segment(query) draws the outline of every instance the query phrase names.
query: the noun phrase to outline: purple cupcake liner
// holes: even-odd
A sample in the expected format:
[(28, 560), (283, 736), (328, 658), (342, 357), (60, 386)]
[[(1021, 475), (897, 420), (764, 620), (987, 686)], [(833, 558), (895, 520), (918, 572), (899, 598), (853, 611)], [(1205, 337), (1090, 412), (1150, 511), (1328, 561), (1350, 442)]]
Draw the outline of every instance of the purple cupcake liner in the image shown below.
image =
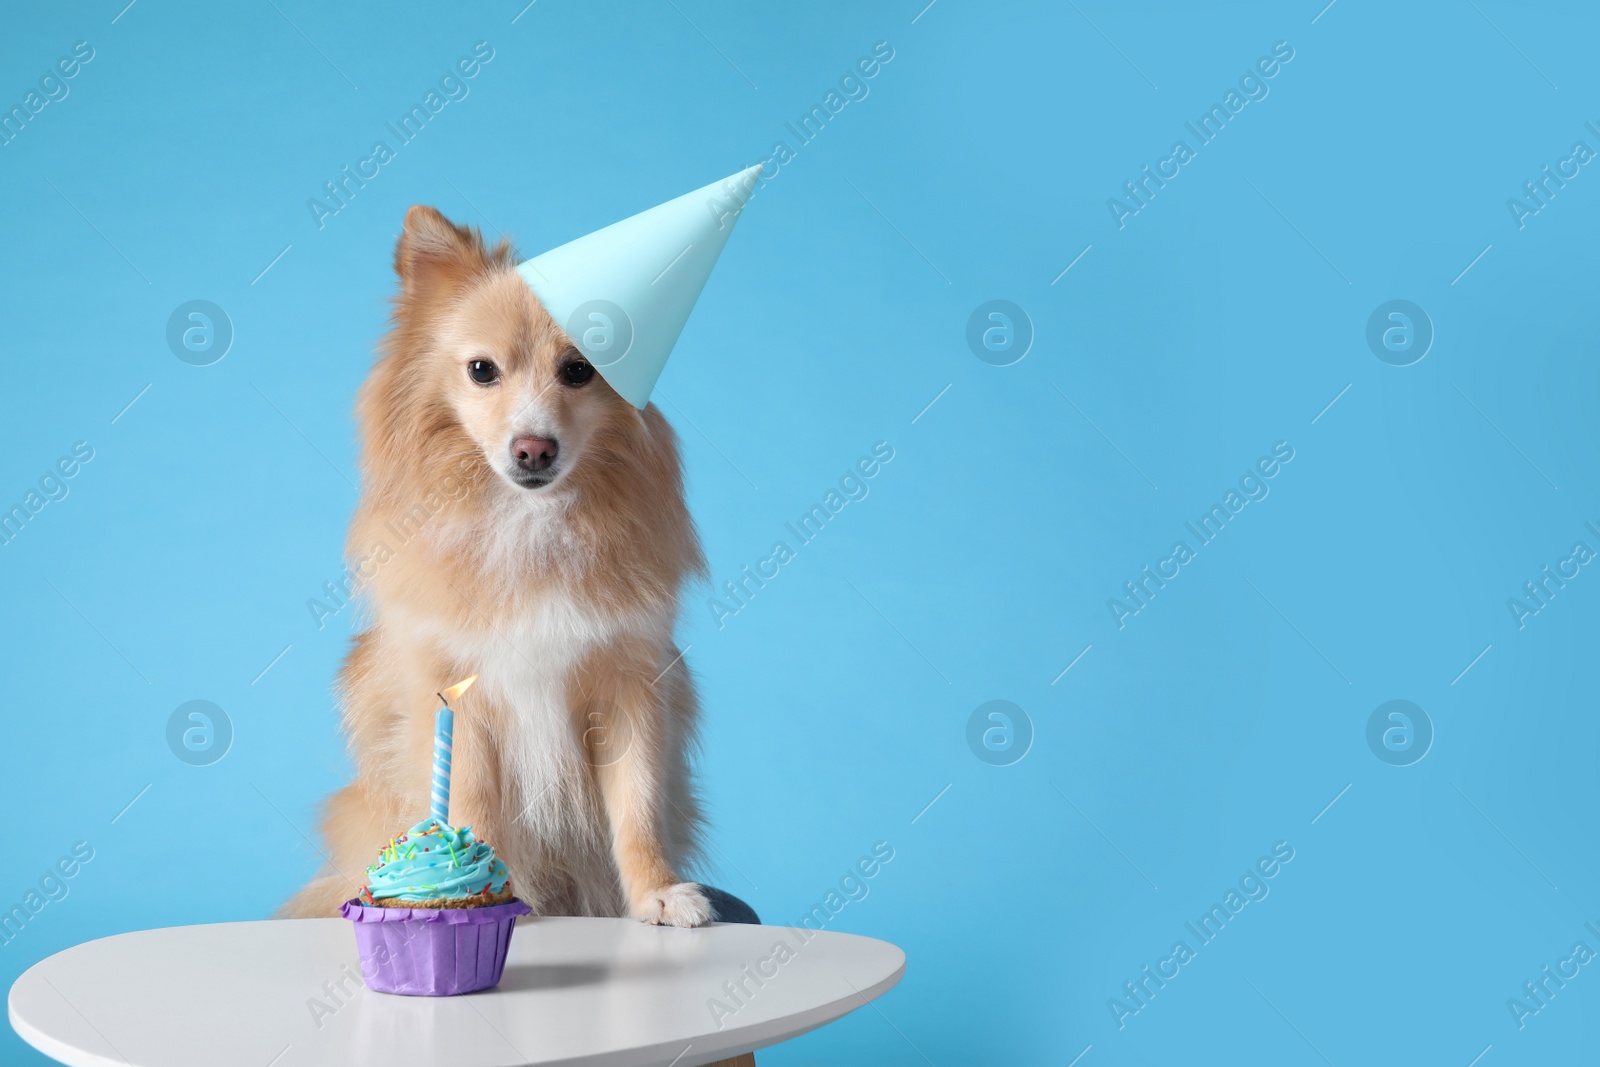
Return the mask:
[(506, 903), (475, 908), (391, 908), (368, 906), (353, 898), (341, 905), (341, 914), (353, 923), (363, 977), (368, 988), (382, 992), (416, 996), (448, 996), (490, 988), (500, 982), (516, 918), (533, 910), (515, 897)]

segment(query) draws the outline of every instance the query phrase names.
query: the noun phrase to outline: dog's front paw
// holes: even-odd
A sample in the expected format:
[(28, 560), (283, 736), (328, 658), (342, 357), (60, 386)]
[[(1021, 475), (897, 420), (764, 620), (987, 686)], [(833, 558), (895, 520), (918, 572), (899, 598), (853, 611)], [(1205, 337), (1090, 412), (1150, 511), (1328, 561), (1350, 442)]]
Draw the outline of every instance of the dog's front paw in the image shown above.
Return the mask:
[(697, 927), (712, 920), (712, 908), (700, 885), (689, 881), (661, 887), (646, 894), (635, 903), (632, 909), (633, 917), (653, 925), (666, 925), (682, 927)]

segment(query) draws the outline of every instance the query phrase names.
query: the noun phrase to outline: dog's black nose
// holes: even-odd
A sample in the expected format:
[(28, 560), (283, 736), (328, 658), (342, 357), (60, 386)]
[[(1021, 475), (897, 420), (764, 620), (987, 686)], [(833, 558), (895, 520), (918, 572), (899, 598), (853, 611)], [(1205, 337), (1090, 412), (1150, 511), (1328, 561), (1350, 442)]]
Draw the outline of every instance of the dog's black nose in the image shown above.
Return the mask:
[(558, 443), (552, 439), (545, 439), (529, 436), (523, 436), (514, 440), (511, 445), (511, 451), (519, 468), (532, 472), (541, 471), (550, 467), (558, 453)]

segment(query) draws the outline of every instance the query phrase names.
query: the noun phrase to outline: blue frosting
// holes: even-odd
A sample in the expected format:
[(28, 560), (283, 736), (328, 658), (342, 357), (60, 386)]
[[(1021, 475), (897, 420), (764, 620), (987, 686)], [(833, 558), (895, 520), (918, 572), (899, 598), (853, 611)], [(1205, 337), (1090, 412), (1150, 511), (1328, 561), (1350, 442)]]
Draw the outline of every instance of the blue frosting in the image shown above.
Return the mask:
[(418, 902), (437, 899), (460, 899), (504, 892), (509, 873), (490, 845), (476, 839), (471, 827), (453, 828), (430, 818), (401, 834), (379, 850), (379, 862), (367, 868), (367, 892), (371, 898)]

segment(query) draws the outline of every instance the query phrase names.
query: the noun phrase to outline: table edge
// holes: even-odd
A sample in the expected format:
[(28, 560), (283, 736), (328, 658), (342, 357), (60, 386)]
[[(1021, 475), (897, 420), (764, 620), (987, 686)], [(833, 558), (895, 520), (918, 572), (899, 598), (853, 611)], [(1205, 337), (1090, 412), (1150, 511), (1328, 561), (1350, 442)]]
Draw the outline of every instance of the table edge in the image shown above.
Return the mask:
[[(705, 1054), (718, 1059), (766, 1048), (803, 1035), (848, 1015), (893, 989), (904, 976), (907, 961), (905, 951), (893, 942), (842, 931), (809, 931), (834, 937), (875, 941), (894, 950), (900, 958), (892, 974), (856, 992), (857, 1003), (836, 1015), (830, 1009), (852, 998), (843, 995), (788, 1018), (805, 1023), (778, 1036), (755, 1036), (764, 1024), (756, 1021), (715, 1034), (719, 1037), (736, 1039), (725, 1047), (720, 1041)], [(37, 961), (17, 976), (7, 991), (7, 1019), (14, 1032), (33, 1049), (68, 1067), (129, 1067), (129, 1062), (119, 1052), (116, 1058), (64, 1043), (27, 1022), (15, 1009), (16, 989), (34, 972), (56, 958), (97, 942), (174, 929), (305, 921), (277, 919), (252, 919), (125, 930), (70, 945)], [(644, 1046), (624, 1053), (640, 1067), (655, 1063), (662, 1054), (670, 1055), (675, 1042), (666, 1046)], [(616, 1061), (617, 1052), (603, 1052), (548, 1064), (543, 1067), (583, 1067)], [(616, 917), (543, 916), (538, 918), (594, 918), (611, 919)], [(767, 929), (791, 931), (793, 927), (772, 925)], [(346, 922), (332, 917), (319, 917), (331, 922)], [(42, 974), (38, 978), (55, 988)], [(703, 1062), (698, 1054), (694, 1061)]]

